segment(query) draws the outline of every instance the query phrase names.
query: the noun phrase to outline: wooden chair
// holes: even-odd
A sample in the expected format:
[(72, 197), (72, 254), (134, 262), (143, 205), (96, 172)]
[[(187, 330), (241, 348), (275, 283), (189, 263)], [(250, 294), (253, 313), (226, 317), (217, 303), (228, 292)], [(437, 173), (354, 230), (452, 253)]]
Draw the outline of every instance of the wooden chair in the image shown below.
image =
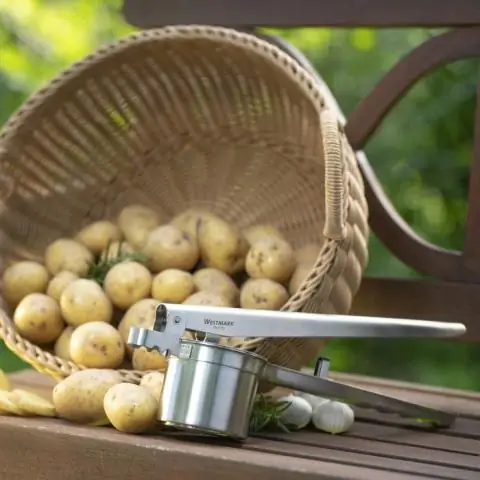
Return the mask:
[[(468, 331), (461, 341), (480, 341), (480, 94), (477, 106), (464, 251), (449, 251), (420, 238), (401, 217), (388, 199), (362, 150), (381, 122), (416, 82), (436, 68), (454, 61), (471, 57), (480, 57), (480, 9), (478, 0), (462, 0), (454, 3), (447, 0), (409, 0), (402, 2), (379, 0), (339, 0), (331, 2), (301, 0), (293, 6), (288, 0), (277, 0), (273, 9), (272, 2), (244, 0), (229, 0), (227, 9), (221, 0), (196, 1), (190, 0), (125, 0), (123, 12), (129, 24), (145, 29), (168, 24), (211, 24), (252, 31), (259, 27), (273, 27), (294, 28), (311, 26), (338, 27), (370, 26), (379, 28), (392, 27), (454, 27), (445, 33), (431, 38), (404, 57), (382, 78), (346, 121), (346, 130), (351, 143), (358, 152), (357, 156), (365, 181), (372, 229), (388, 250), (427, 279), (365, 278), (352, 308), (352, 313), (448, 321), (456, 320), (466, 323)], [(313, 68), (303, 55), (280, 38), (266, 38), (285, 50), (312, 72)]]

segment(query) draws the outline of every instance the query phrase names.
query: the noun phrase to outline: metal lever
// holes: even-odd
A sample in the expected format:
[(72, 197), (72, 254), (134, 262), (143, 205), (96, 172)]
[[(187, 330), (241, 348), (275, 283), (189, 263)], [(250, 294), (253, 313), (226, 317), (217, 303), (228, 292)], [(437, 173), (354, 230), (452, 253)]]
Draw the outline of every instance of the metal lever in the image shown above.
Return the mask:
[(372, 409), (384, 413), (392, 413), (404, 417), (431, 423), (441, 427), (450, 427), (455, 420), (456, 415), (384, 395), (330, 380), (325, 378), (328, 373), (329, 360), (321, 358), (317, 362), (314, 376), (271, 364), (267, 365), (263, 374), (263, 379), (276, 385), (304, 392), (317, 396), (336, 399), (361, 408)]

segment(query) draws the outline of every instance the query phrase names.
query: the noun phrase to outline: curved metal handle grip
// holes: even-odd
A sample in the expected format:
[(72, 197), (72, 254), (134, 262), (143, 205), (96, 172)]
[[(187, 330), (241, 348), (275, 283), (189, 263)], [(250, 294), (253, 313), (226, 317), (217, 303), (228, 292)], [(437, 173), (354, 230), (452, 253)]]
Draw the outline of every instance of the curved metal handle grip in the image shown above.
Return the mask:
[(372, 392), (324, 378), (317, 377), (268, 363), (261, 378), (275, 385), (322, 397), (333, 398), (358, 407), (374, 409), (380, 412), (397, 414), (403, 417), (429, 422), (437, 426), (447, 427), (452, 425), (456, 417), (452, 414), (377, 393)]

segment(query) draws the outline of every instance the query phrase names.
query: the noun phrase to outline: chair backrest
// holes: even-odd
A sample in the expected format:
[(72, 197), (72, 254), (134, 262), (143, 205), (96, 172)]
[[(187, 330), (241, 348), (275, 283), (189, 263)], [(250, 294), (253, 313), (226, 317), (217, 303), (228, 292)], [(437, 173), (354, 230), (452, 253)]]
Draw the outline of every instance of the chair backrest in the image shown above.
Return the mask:
[[(358, 152), (357, 156), (365, 181), (372, 229), (385, 246), (398, 258), (421, 274), (428, 276), (428, 280), (384, 278), (365, 278), (354, 302), (352, 313), (463, 322), (467, 325), (468, 332), (461, 340), (480, 342), (480, 83), (478, 91), (464, 248), (463, 252), (445, 250), (420, 238), (401, 217), (388, 199), (362, 150), (384, 118), (405, 94), (422, 78), (436, 68), (460, 59), (480, 57), (480, 10), (478, 0), (403, 0), (370, 0), (363, 2), (352, 0), (339, 0), (332, 2), (297, 1), (294, 9), (292, 1), (278, 0), (275, 9), (270, 2), (254, 2), (250, 0), (230, 0), (228, 9), (224, 9), (223, 0), (211, 0), (200, 2), (193, 0), (125, 0), (123, 10), (126, 20), (137, 27), (150, 28), (168, 24), (213, 24), (253, 31), (257, 27), (274, 27), (297, 28), (304, 26), (352, 27), (367, 26), (379, 28), (392, 27), (454, 27), (447, 32), (431, 38), (404, 57), (383, 77), (346, 120), (346, 131), (352, 145)], [(279, 39), (271, 39), (294, 56), (308, 68), (312, 68), (304, 57)]]

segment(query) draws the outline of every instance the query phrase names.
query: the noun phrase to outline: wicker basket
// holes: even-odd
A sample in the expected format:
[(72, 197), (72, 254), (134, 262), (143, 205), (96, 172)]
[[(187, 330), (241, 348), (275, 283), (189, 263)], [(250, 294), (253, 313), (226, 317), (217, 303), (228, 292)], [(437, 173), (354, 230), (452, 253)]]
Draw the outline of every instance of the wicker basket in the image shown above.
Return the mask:
[[(21, 258), (40, 259), (47, 244), (56, 238), (70, 235), (93, 220), (114, 217), (123, 206), (136, 202), (156, 207), (166, 219), (191, 206), (207, 207), (240, 227), (264, 221), (276, 225), (296, 248), (315, 240), (324, 244), (315, 266), (297, 293), (283, 306), (284, 310), (348, 313), (367, 261), (367, 208), (362, 180), (351, 148), (338, 121), (311, 75), (281, 50), (254, 36), (216, 27), (171, 27), (139, 33), (103, 48), (68, 69), (35, 94), (9, 121), (0, 135), (0, 255), (4, 262)], [(10, 349), (38, 370), (60, 379), (82, 368), (41, 349), (18, 336), (6, 311), (0, 311), (0, 334)], [(299, 369), (316, 355), (325, 341), (317, 339), (250, 339), (242, 345), (280, 364)], [(121, 370), (127, 381), (138, 381), (144, 372)]]

